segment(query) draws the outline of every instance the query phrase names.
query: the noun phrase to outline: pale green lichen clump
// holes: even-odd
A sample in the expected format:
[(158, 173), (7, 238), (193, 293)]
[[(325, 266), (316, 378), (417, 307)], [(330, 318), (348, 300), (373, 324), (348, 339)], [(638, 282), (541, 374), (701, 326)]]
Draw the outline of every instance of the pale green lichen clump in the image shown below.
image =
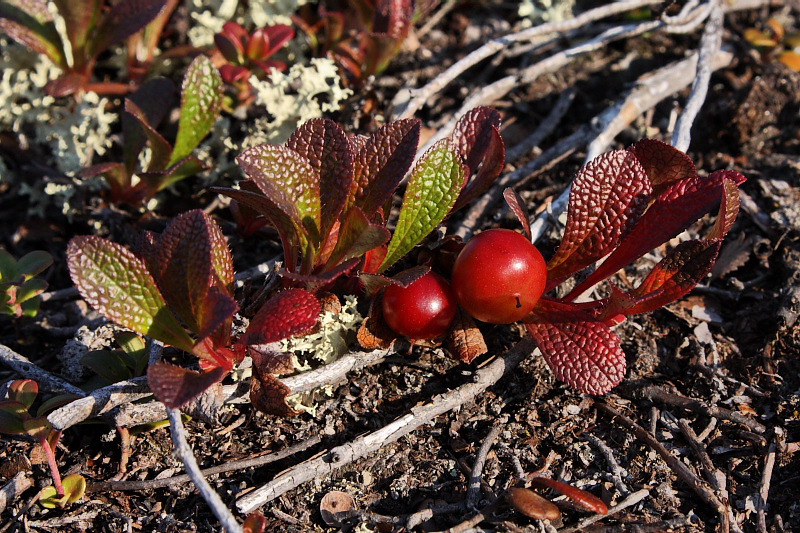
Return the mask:
[[(45, 57), (34, 53), (19, 45), (0, 39), (0, 103), (0, 130), (13, 132), (24, 146), (32, 140), (49, 147), (49, 159), (44, 163), (55, 168), (70, 178), (83, 168), (90, 164), (95, 156), (104, 154), (111, 146), (111, 128), (118, 116), (106, 110), (110, 101), (93, 93), (85, 93), (79, 103), (71, 98), (56, 99), (44, 92), (44, 85), (60, 76), (60, 70)], [(74, 185), (62, 184), (56, 187), (26, 187), (20, 192), (31, 196), (34, 212), (40, 212), (50, 203), (62, 205), (65, 213), (69, 210), (67, 199), (74, 194)], [(9, 174), (6, 170), (1, 177), (6, 180)]]
[(257, 118), (254, 131), (243, 143), (245, 148), (264, 143), (283, 143), (299, 125), (311, 119), (320, 117), (326, 112), (338, 111), (341, 103), (351, 95), (352, 91), (343, 87), (339, 75), (338, 69), (332, 60), (325, 58), (312, 58), (309, 65), (295, 64), (285, 73), (272, 70), (267, 80), (259, 80), (255, 77), (250, 78), (256, 97), (255, 104), (264, 106), (271, 117)]
[[(327, 365), (347, 353), (355, 338), (357, 330), (363, 318), (357, 310), (357, 299), (353, 296), (344, 296), (345, 301), (340, 312), (336, 314), (327, 311), (321, 315), (319, 322), (320, 326), (318, 331), (306, 336), (281, 341), (281, 348), (292, 354), (295, 368), (299, 371), (306, 371), (312, 368), (310, 363), (313, 361)], [(321, 393), (330, 396), (333, 391), (333, 386), (326, 386), (314, 391), (287, 397), (288, 404), (295, 409), (305, 411), (314, 415), (316, 410), (316, 399)]]

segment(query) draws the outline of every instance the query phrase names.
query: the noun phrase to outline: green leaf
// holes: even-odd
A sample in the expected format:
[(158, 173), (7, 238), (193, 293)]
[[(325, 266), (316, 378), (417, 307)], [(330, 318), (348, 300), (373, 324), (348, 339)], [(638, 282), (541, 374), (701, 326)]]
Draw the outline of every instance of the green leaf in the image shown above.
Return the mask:
[(24, 420), (30, 417), (26, 405), (17, 401), (5, 401), (0, 403), (0, 433), (16, 435), (20, 435), (25, 433)]
[(40, 504), (46, 509), (63, 508), (78, 501), (84, 496), (86, 488), (86, 483), (85, 478), (79, 474), (73, 474), (63, 479), (62, 483), (64, 490), (64, 496), (58, 497), (55, 487), (51, 486), (46, 487), (41, 491)]
[(30, 279), (19, 287), (17, 294), (16, 302), (20, 304), (38, 296), (46, 290), (48, 285), (44, 280), (38, 279)]
[(12, 401), (19, 402), (25, 405), (29, 409), (32, 405), (39, 391), (38, 383), (32, 379), (14, 380), (9, 387), (9, 396)]
[(166, 302), (158, 289), (155, 281), (143, 262), (131, 252), (122, 246), (96, 236), (78, 236), (70, 241), (67, 251), (69, 271), (72, 279), (83, 298), (109, 319), (125, 327), (186, 351), (191, 351), (194, 343), (166, 306)]
[(208, 57), (200, 55), (191, 63), (183, 80), (181, 100), (181, 109), (178, 132), (173, 151), (168, 166), (171, 166), (189, 155), (213, 127), (220, 113), (223, 99), (222, 86), (222, 81), (218, 71), (213, 65)]
[(132, 371), (135, 376), (142, 375), (148, 362), (148, 355), (147, 346), (144, 340), (138, 335), (132, 332), (120, 332), (115, 335), (115, 340), (122, 350), (121, 357)]
[(0, 247), (0, 281), (8, 283), (6, 282), (18, 281), (18, 277), (20, 276), (20, 271), (16, 259), (4, 249)]
[(439, 225), (449, 212), (461, 190), (466, 170), (447, 138), (435, 144), (421, 159), (412, 171), (405, 194), (398, 221), (386, 256), (378, 271), (384, 271), (405, 255)]
[(49, 253), (42, 251), (34, 251), (25, 255), (18, 261), (17, 266), (20, 274), (24, 275), (26, 280), (27, 280), (39, 274), (49, 267), (53, 262), (53, 258)]
[(120, 354), (114, 351), (106, 350), (94, 350), (89, 352), (81, 359), (81, 363), (109, 383), (115, 383), (127, 380), (133, 377), (132, 373), (126, 362)]

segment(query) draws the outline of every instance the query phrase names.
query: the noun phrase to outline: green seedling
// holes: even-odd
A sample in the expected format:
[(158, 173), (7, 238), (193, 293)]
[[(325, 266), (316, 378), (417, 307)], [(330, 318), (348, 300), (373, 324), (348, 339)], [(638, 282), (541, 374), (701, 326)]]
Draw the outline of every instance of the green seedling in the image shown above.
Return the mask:
[(45, 281), (34, 277), (49, 267), (53, 261), (51, 255), (43, 251), (35, 251), (27, 254), (18, 261), (5, 250), (0, 247), (0, 314), (10, 315), (16, 317), (26, 316), (31, 317), (35, 316), (38, 312), (41, 301), (40, 295), (45, 291), (48, 285)]

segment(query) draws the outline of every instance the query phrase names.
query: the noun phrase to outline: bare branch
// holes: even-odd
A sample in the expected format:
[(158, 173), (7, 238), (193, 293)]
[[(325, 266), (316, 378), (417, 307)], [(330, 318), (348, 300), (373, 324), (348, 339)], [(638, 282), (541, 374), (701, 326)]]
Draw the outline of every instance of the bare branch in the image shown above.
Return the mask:
[(61, 378), (39, 367), (22, 355), (4, 345), (0, 344), (0, 361), (25, 378), (32, 379), (36, 381), (44, 389), (52, 392), (73, 394), (81, 396), (87, 395), (83, 390)]

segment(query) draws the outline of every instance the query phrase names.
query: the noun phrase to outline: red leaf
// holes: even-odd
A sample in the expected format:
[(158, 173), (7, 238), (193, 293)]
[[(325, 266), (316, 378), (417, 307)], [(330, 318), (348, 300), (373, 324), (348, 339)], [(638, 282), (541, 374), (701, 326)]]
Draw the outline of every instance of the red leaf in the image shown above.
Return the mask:
[(372, 32), (384, 34), (395, 39), (405, 39), (411, 26), (415, 6), (413, 0), (378, 0), (375, 10), (372, 27)]
[(523, 200), (515, 190), (509, 187), (504, 190), (503, 195), (512, 212), (516, 217), (522, 226), (525, 235), (530, 241), (532, 236), (530, 225), (530, 219), (528, 211)]
[[(716, 172), (705, 178), (696, 177), (672, 183), (653, 203), (647, 210), (624, 240), (594, 272), (570, 292), (567, 299), (580, 294), (589, 288), (681, 232), (715, 206), (720, 200), (722, 196), (730, 194), (730, 186), (725, 183), (730, 181), (745, 180), (740, 173)], [(730, 223), (729, 214), (722, 216)]]
[(248, 79), (250, 75), (250, 71), (247, 67), (229, 64), (226, 64), (219, 67), (220, 76), (225, 83), (232, 84)]
[(111, 9), (106, 14), (102, 21), (97, 24), (97, 35), (92, 39), (89, 54), (92, 58), (107, 49), (112, 45), (125, 39), (142, 29), (160, 13), (166, 5), (167, 0), (120, 0), (112, 5)]
[(348, 212), (338, 232), (338, 239), (325, 268), (330, 269), (353, 258), (359, 258), (371, 250), (387, 243), (392, 234), (382, 226), (371, 224), (361, 210), (357, 207), (353, 207)]
[[(236, 306), (230, 294), (226, 294), (233, 277), (232, 261), (219, 227), (201, 210), (192, 210), (176, 217), (161, 236), (158, 246), (159, 268), (156, 275), (161, 291), (173, 311), (196, 333), (210, 334), (209, 328), (215, 329), (236, 311)], [(207, 301), (211, 286), (216, 288), (215, 294)]]
[(237, 163), (272, 203), (293, 221), (301, 243), (310, 242), (319, 243), (319, 231), (321, 219), (320, 184), (320, 177), (318, 172), (305, 157), (287, 147), (264, 144), (248, 149), (237, 157)]
[(723, 181), (723, 193), (719, 211), (713, 228), (708, 236), (709, 239), (723, 239), (731, 229), (738, 215), (740, 206), (739, 191), (739, 187), (746, 179), (741, 173), (727, 170), (713, 172), (708, 178), (715, 179), (719, 174)]
[(360, 262), (360, 258), (354, 258), (338, 265), (333, 269), (317, 274), (312, 274), (306, 275), (293, 272), (284, 271), (280, 273), (284, 278), (300, 282), (306, 284), (306, 288), (310, 290), (316, 291), (328, 286), (339, 277), (350, 273)]
[(289, 25), (277, 24), (256, 31), (264, 31), (268, 37), (269, 47), (261, 58), (265, 59), (273, 55), (289, 41), (295, 36), (295, 32)]
[(628, 149), (639, 161), (650, 179), (651, 185), (658, 195), (666, 186), (673, 182), (697, 176), (696, 168), (691, 159), (683, 152), (657, 139), (642, 139)]
[(531, 481), (531, 485), (551, 489), (567, 497), (574, 502), (589, 511), (604, 515), (608, 513), (608, 508), (605, 502), (599, 498), (588, 492), (568, 484), (544, 477), (534, 477)]
[(607, 393), (623, 379), (626, 367), (625, 355), (621, 349), (619, 339), (613, 331), (602, 322), (582, 317), (578, 312), (559, 317), (557, 313), (548, 313), (540, 301), (533, 321), (524, 323), (557, 378), (584, 393), (596, 395)]
[(169, 408), (177, 409), (185, 405), (216, 383), (223, 379), (227, 372), (224, 368), (218, 367), (208, 372), (201, 373), (160, 361), (148, 367), (147, 375), (149, 386), (155, 397)]
[(386, 124), (368, 139), (355, 155), (353, 187), (350, 192), (350, 204), (360, 208), (369, 219), (375, 214), (393, 194), (412, 164), (416, 153), (422, 123), (416, 119), (405, 119)]
[(316, 325), (321, 311), (321, 306), (314, 294), (302, 289), (289, 289), (275, 295), (267, 301), (263, 305), (253, 318), (243, 337), (239, 342), (243, 344), (265, 344), (312, 331)]
[(334, 224), (339, 218), (344, 208), (353, 183), (354, 155), (346, 135), (339, 125), (329, 119), (312, 119), (296, 129), (285, 145), (308, 160), (319, 176), (319, 190), (321, 206), (321, 234), (323, 238), (327, 236)]
[(616, 247), (645, 210), (651, 191), (649, 180), (638, 160), (626, 151), (618, 150), (602, 154), (584, 166), (573, 182), (568, 205), (568, 215), (564, 237), (555, 255), (548, 263), (548, 290), (570, 275), (587, 266), (609, 253)]

